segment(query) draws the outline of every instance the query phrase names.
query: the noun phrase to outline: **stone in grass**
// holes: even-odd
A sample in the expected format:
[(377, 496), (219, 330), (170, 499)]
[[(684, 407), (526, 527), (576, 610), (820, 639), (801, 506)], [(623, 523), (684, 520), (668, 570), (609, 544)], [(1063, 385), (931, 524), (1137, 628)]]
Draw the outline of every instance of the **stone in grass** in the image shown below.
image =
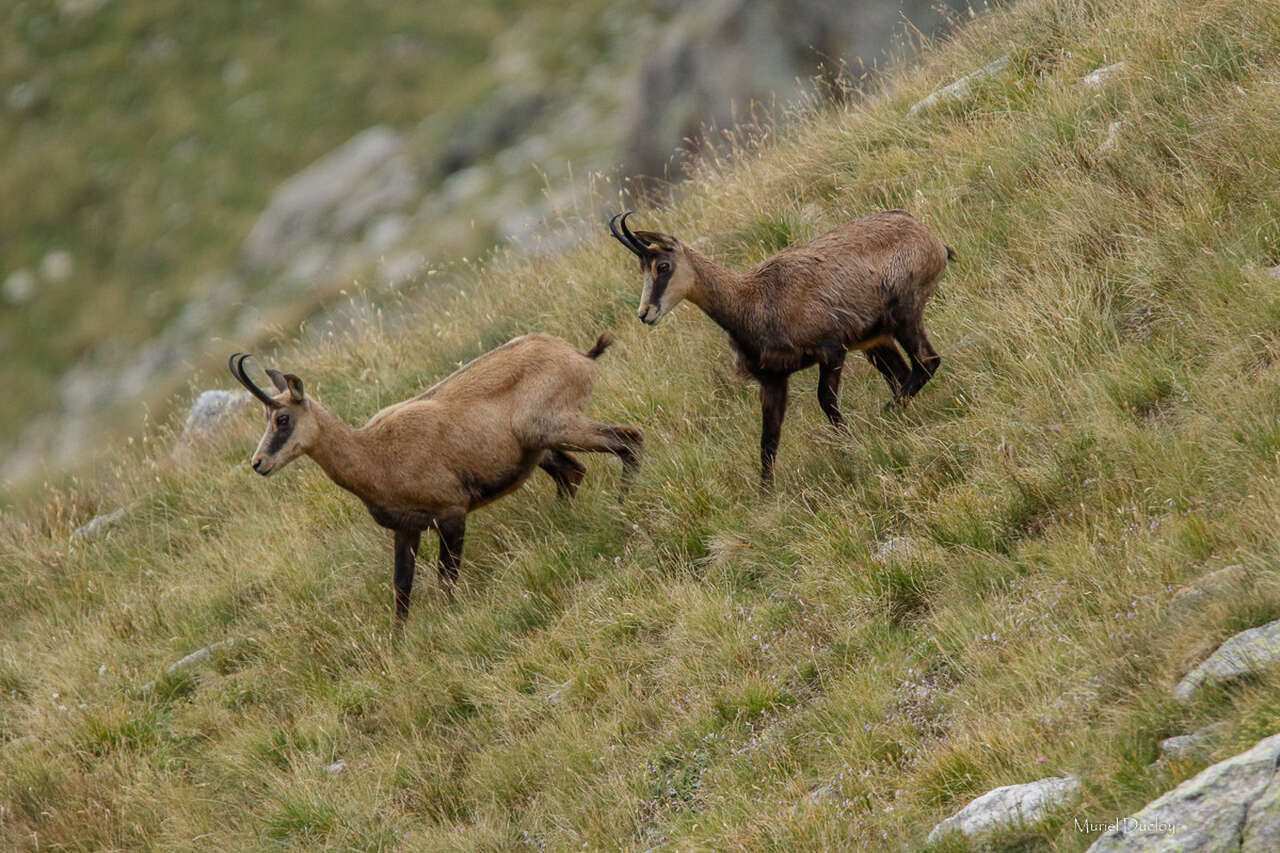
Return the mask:
[(1225, 723), (1217, 722), (1209, 725), (1188, 734), (1174, 736), (1164, 739), (1159, 744), (1163, 757), (1171, 761), (1188, 761), (1206, 757), (1212, 747), (1212, 741), (1226, 729)]
[(129, 507), (121, 507), (112, 512), (97, 516), (85, 524), (75, 529), (71, 534), (70, 538), (74, 541), (87, 541), (97, 537), (124, 519), (128, 513)]
[(908, 111), (908, 116), (915, 116), (933, 109), (943, 104), (960, 102), (968, 98), (978, 83), (983, 80), (994, 76), (1004, 70), (1010, 64), (1010, 57), (1006, 55), (1000, 57), (977, 70), (930, 94), (910, 107)]
[(1248, 581), (1244, 567), (1239, 565), (1231, 565), (1212, 572), (1175, 592), (1170, 602), (1170, 610), (1177, 615), (1186, 615), (1196, 612), (1212, 598), (1219, 598), (1230, 593), (1241, 591)]
[[(228, 638), (197, 650), (181, 658), (166, 668), (166, 675), (173, 675), (201, 663), (210, 662), (214, 653), (231, 647), (235, 644), (235, 638)], [(156, 682), (149, 682), (140, 689), (144, 694), (154, 688)]]
[(1081, 84), (1088, 88), (1095, 89), (1101, 89), (1111, 80), (1125, 73), (1129, 67), (1127, 62), (1123, 61), (1110, 65), (1098, 68), (1088, 74), (1081, 79)]
[(180, 446), (189, 446), (199, 439), (207, 435), (228, 415), (248, 405), (252, 399), (248, 392), (215, 389), (201, 392), (191, 406), (185, 422), (180, 440)]
[(1280, 782), (1275, 768), (1280, 755), (1280, 735), (1274, 735), (1259, 742), (1252, 749), (1214, 765), (1153, 801), (1132, 816), (1115, 822), (1089, 849), (1089, 853), (1173, 853), (1177, 851), (1238, 851), (1242, 853), (1273, 853), (1280, 848)]
[(1032, 782), (997, 788), (975, 799), (951, 817), (937, 824), (929, 834), (927, 841), (931, 844), (941, 841), (949, 835), (957, 833), (969, 839), (976, 839), (1021, 827), (1030, 827), (1048, 818), (1053, 811), (1077, 803), (1081, 794), (1081, 784), (1076, 776), (1046, 778)]
[(913, 540), (907, 537), (894, 537), (880, 544), (872, 557), (877, 563), (884, 564), (902, 560), (908, 560), (917, 554), (920, 548)]
[(1212, 654), (1183, 678), (1172, 693), (1179, 702), (1189, 703), (1203, 688), (1218, 686), (1241, 677), (1254, 674), (1280, 664), (1280, 619), (1265, 625), (1243, 631), (1225, 642)]
[(323, 771), (325, 775), (331, 777), (339, 775), (343, 773), (349, 768), (345, 761), (339, 760), (324, 767)]

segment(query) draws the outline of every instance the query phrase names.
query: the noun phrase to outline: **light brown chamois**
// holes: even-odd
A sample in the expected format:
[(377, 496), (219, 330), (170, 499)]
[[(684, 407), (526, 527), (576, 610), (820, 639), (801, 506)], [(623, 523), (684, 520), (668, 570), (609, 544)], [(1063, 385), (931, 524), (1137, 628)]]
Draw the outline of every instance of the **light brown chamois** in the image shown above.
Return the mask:
[(306, 393), (298, 376), (266, 370), (279, 393), (271, 397), (247, 377), (243, 364), (249, 356), (237, 353), (228, 361), (232, 374), (267, 408), (267, 428), (252, 458), (252, 469), (266, 477), (302, 454), (310, 455), (334, 483), (361, 498), (376, 523), (394, 532), (394, 601), (397, 623), (407, 614), (421, 532), (434, 528), (440, 539), (438, 571), (441, 586), (451, 599), (462, 552), (467, 513), (517, 489), (537, 466), (550, 474), (562, 499), (574, 496), (586, 467), (568, 451), (607, 452), (622, 460), (625, 486), (639, 463), (644, 438), (638, 428), (600, 424), (583, 414), (595, 376), (593, 362), (613, 341), (605, 333), (585, 355), (560, 338), (533, 333), (514, 339), (467, 364), (419, 396), (384, 408), (359, 429), (352, 428)]
[[(644, 282), (638, 317), (651, 326), (687, 298), (727, 332), (740, 369), (759, 381), (762, 408), (761, 483), (770, 488), (786, 405), (789, 374), (819, 364), (818, 400), (832, 425), (842, 426), (837, 393), (847, 351), (859, 349), (883, 375), (897, 402), (906, 403), (933, 375), (942, 361), (925, 334), (923, 310), (953, 252), (904, 210), (874, 213), (833, 229), (804, 244), (786, 249), (744, 273), (731, 273), (669, 234), (628, 229), (626, 212), (610, 219), (611, 234), (638, 257)], [(901, 345), (912, 363), (909, 369), (895, 343)]]

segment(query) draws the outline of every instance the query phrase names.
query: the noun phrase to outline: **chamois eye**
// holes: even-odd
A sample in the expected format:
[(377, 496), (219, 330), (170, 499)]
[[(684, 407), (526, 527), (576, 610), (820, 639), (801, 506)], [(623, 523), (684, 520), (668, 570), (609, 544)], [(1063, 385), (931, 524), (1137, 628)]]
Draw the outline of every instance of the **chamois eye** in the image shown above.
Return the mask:
[(282, 428), (288, 426), (289, 420), (289, 415), (286, 413), (282, 413), (276, 416), (275, 421), (276, 426)]
[(664, 274), (670, 272), (671, 266), (669, 262), (665, 261), (660, 261), (657, 265), (658, 272)]

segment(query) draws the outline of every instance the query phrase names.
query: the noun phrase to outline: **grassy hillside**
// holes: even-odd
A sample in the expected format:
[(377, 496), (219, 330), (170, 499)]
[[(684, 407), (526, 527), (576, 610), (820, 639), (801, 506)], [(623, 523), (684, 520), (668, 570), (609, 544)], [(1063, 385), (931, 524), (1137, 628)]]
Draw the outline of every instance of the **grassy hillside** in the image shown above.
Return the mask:
[[(1215, 759), (1280, 730), (1280, 678), (1271, 676), (1181, 707), (1168, 688), (1226, 635), (1280, 616), (1280, 283), (1266, 271), (1279, 261), (1280, 3), (1249, 0), (1104, 2), (1031, 0), (973, 22), (867, 104), (801, 116), (761, 151), (706, 169), (677, 206), (636, 217), (690, 239), (705, 235), (712, 255), (742, 265), (871, 209), (907, 206), (959, 251), (927, 316), (945, 365), (908, 411), (882, 415), (883, 383), (869, 366), (849, 362), (842, 399), (852, 433), (831, 433), (815, 404), (813, 374), (795, 381), (775, 497), (756, 496), (756, 392), (733, 376), (723, 334), (690, 307), (650, 330), (631, 319), (639, 286), (631, 258), (605, 235), (560, 258), (497, 260), (417, 304), (408, 327), (386, 332), (376, 316), (358, 337), (280, 356), (330, 406), (356, 422), (517, 332), (544, 329), (584, 345), (610, 327), (622, 342), (601, 361), (594, 413), (646, 429), (649, 457), (629, 499), (618, 503), (616, 467), (595, 459), (576, 502), (557, 505), (546, 477), (472, 517), (457, 604), (420, 584), (404, 636), (390, 633), (390, 539), (307, 460), (264, 482), (245, 463), (262, 426), (257, 411), (237, 419), (197, 455), (174, 461), (170, 431), (159, 427), (97, 478), (48, 493), (3, 521), (0, 541), (0, 840), (13, 849), (592, 849), (919, 849), (935, 821), (994, 786), (1076, 772), (1085, 800), (1016, 849), (1082, 850), (1093, 840), (1072, 823), (1126, 815), (1201, 766), (1152, 766), (1158, 739), (1216, 719), (1227, 723)], [(964, 101), (912, 118), (906, 108), (928, 92), (1006, 53), (1013, 61)], [(1237, 588), (1190, 611), (1170, 607), (1176, 589), (1225, 566), (1239, 566)], [(105, 537), (71, 544), (71, 528), (123, 504), (132, 514)], [(209, 664), (163, 678), (164, 666), (194, 650), (230, 638)], [(1100, 90), (1079, 83), (1090, 70), (1124, 60), (1128, 67)], [(911, 546), (878, 553), (895, 536)]]

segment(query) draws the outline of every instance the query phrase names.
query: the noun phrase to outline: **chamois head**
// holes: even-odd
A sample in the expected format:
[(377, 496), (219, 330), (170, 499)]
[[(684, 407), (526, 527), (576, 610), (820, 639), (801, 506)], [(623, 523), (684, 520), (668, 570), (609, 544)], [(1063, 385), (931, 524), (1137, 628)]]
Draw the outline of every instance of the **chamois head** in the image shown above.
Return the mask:
[(632, 232), (625, 221), (633, 212), (629, 211), (615, 216), (608, 223), (613, 236), (638, 258), (644, 282), (638, 313), (639, 320), (649, 325), (655, 324), (690, 293), (695, 283), (695, 277), (680, 242), (672, 235), (647, 231)]
[(267, 428), (252, 458), (252, 467), (259, 474), (267, 476), (279, 470), (310, 448), (319, 432), (310, 401), (305, 395), (302, 381), (295, 375), (282, 373), (273, 369), (265, 370), (279, 392), (275, 397), (270, 396), (247, 377), (243, 364), (251, 355), (238, 353), (231, 356), (229, 366), (232, 375), (256, 398), (266, 406)]

